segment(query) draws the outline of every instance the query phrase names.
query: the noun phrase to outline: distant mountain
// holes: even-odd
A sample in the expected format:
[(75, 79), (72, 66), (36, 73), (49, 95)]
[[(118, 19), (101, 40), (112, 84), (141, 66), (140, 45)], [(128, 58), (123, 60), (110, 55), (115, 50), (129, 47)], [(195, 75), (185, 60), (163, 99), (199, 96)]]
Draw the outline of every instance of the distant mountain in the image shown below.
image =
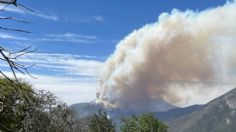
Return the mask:
[[(117, 129), (118, 131), (122, 122), (122, 119), (128, 117), (132, 115), (139, 115), (145, 113), (153, 113), (156, 117), (162, 121), (167, 121), (171, 119), (177, 118), (184, 115), (189, 114), (193, 112), (198, 110), (204, 106), (200, 105), (194, 105), (189, 107), (181, 108), (175, 107), (172, 105), (167, 104), (169, 103), (158, 102), (154, 103), (153, 101), (153, 107), (151, 107), (155, 109), (149, 110), (151, 109), (146, 109), (143, 111), (133, 111), (117, 109), (106, 109), (101, 105), (94, 102), (90, 102), (92, 103), (81, 103), (75, 104), (71, 106), (76, 112), (77, 113), (79, 118), (84, 118), (90, 116), (91, 116), (100, 110), (106, 111), (110, 119), (116, 124)], [(167, 109), (166, 108), (170, 109), (171, 110), (163, 111)], [(161, 108), (162, 109), (157, 109), (157, 108)], [(166, 106), (168, 107), (163, 107)]]
[(166, 102), (162, 101), (157, 101), (153, 100), (150, 105), (150, 107), (146, 108), (138, 108), (136, 109), (138, 110), (134, 111), (123, 109), (106, 109), (103, 105), (95, 103), (96, 102), (87, 103), (83, 103), (73, 104), (71, 107), (77, 112), (78, 116), (83, 117), (89, 116), (92, 115), (100, 110), (100, 109), (106, 111), (109, 115), (110, 116), (122, 116), (135, 115), (143, 113), (158, 112), (162, 112), (174, 109), (177, 109), (178, 107), (172, 105)]
[[(121, 119), (133, 115), (138, 115), (144, 113), (148, 113), (148, 112), (152, 113), (159, 119), (165, 122), (170, 128), (170, 132), (235, 132), (236, 128), (236, 88), (222, 96), (217, 98), (210, 102), (204, 105), (195, 105), (188, 107), (183, 108), (179, 108), (173, 107), (167, 103), (163, 103), (157, 102), (153, 104), (155, 109), (147, 109), (141, 112), (140, 111), (136, 112), (132, 111), (117, 109), (105, 109), (102, 105), (94, 103), (95, 102), (89, 103), (85, 103), (75, 104), (71, 106), (77, 113), (79, 117), (83, 117), (90, 116), (97, 112), (101, 109), (107, 112), (109, 116), (118, 127), (121, 123)], [(164, 108), (169, 108), (171, 109), (164, 112)], [(169, 106), (167, 107), (161, 107), (166, 105)], [(156, 112), (155, 110), (160, 110)]]
[(157, 100), (153, 99), (154, 100), (151, 100), (149, 105), (151, 106), (145, 108), (139, 109), (141, 110), (136, 112), (139, 112), (143, 113), (152, 112), (163, 112), (174, 109), (178, 108), (178, 107), (164, 101)]
[(167, 121), (171, 119), (177, 118), (187, 114), (189, 114), (193, 112), (198, 110), (204, 106), (202, 105), (194, 105), (192, 106), (181, 108), (172, 109), (168, 111), (163, 112), (159, 112), (153, 113), (156, 117), (162, 121)]
[(170, 132), (235, 132), (236, 130), (236, 89), (234, 89), (219, 98), (217, 98), (203, 106), (203, 107), (196, 111), (187, 115), (184, 115), (176, 119), (167, 122), (167, 124), (170, 128)]
[[(78, 117), (82, 119), (87, 117), (91, 116), (101, 110), (105, 111), (109, 117), (116, 125), (118, 132), (121, 125), (122, 121), (123, 118), (128, 117), (132, 115), (139, 115), (143, 113), (149, 113), (151, 112), (155, 114), (155, 115), (159, 115), (160, 113), (164, 113), (164, 111), (167, 111), (172, 109), (176, 109), (179, 107), (176, 107), (170, 104), (163, 101), (152, 101), (151, 106), (152, 107), (139, 109), (137, 111), (133, 111), (121, 109), (106, 109), (103, 105), (99, 104), (94, 103), (96, 102), (86, 103), (82, 103), (74, 104), (71, 106), (73, 110), (77, 113)], [(170, 116), (166, 117), (161, 114), (163, 118), (171, 118), (169, 117)]]
[[(162, 121), (166, 121), (170, 119), (176, 118), (193, 112), (201, 108), (203, 106), (199, 105), (196, 105), (184, 108), (178, 108), (171, 105), (168, 105), (168, 103), (163, 103), (157, 102), (153, 104), (154, 106), (152, 110), (148, 111), (147, 112), (147, 108), (144, 112), (131, 111), (118, 109), (106, 109), (101, 105), (94, 102), (90, 102), (92, 103), (81, 103), (75, 104), (71, 106), (76, 112), (79, 118), (83, 118), (91, 116), (97, 112), (101, 109), (104, 111), (106, 111), (109, 117), (116, 125), (118, 131), (119, 131), (122, 121), (122, 119), (128, 117), (132, 115), (139, 115), (145, 113), (153, 113), (156, 117)], [(165, 108), (172, 108), (172, 109), (165, 111), (163, 111), (164, 106), (169, 106)], [(159, 112), (155, 112), (155, 110), (159, 110)], [(161, 110), (155, 108), (162, 108)]]
[[(80, 118), (91, 116), (100, 110), (106, 111), (110, 119), (111, 118), (116, 124), (120, 124), (122, 118), (128, 117), (132, 115), (139, 115), (145, 113), (153, 113), (156, 117), (162, 121), (167, 121), (171, 119), (177, 118), (186, 114), (188, 114), (194, 112), (204, 106), (200, 105), (194, 105), (189, 107), (181, 108), (175, 107), (166, 103), (162, 103), (158, 102), (154, 106), (155, 109), (153, 109), (149, 111), (148, 112), (146, 108), (144, 111), (133, 111), (117, 109), (107, 109), (105, 108), (101, 105), (94, 102), (90, 102), (92, 103), (81, 103), (75, 104), (71, 106)], [(167, 108), (171, 110), (163, 111), (163, 106), (169, 106), (165, 108)], [(161, 110), (155, 108), (162, 108)], [(154, 111), (157, 110), (157, 112)]]

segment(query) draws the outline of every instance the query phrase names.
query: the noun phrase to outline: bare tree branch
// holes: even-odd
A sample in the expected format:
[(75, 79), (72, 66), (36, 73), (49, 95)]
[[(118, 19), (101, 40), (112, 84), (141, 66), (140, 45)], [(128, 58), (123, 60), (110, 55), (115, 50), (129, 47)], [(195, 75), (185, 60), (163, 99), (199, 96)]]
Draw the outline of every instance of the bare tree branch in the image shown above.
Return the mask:
[[(9, 84), (7, 84), (8, 85), (13, 86), (15, 92), (14, 93), (15, 98), (19, 98), (24, 101), (26, 102), (27, 108), (26, 106), (26, 111), (28, 111), (30, 117), (32, 112), (32, 108), (34, 108), (34, 104), (32, 104), (32, 100), (30, 98), (25, 92), (26, 89), (21, 85), (20, 81), (17, 76), (18, 71), (19, 72), (23, 74), (27, 74), (29, 76), (34, 78), (35, 77), (31, 76), (28, 70), (30, 68), (34, 66), (34, 64), (32, 65), (27, 66), (18, 62), (18, 58), (25, 55), (36, 51), (36, 49), (32, 49), (31, 46), (25, 48), (15, 52), (12, 52), (0, 46), (0, 62), (1, 60), (3, 64), (4, 62), (10, 69), (11, 73), (12, 73), (14, 78), (12, 79), (1, 70), (0, 71), (0, 78), (5, 78), (7, 79)], [(22, 8), (29, 11), (36, 13), (35, 11), (29, 8), (28, 8), (21, 4), (17, 3), (17, 0), (0, 0), (0, 4), (6, 5), (0, 11), (4, 11), (9, 5), (13, 5), (16, 7)], [(17, 32), (28, 33), (32, 33), (30, 32), (25, 30), (19, 29), (10, 28), (6, 27), (1, 27), (0, 25), (0, 30), (12, 31)], [(18, 22), (26, 23), (30, 23), (28, 21), (20, 20), (13, 17), (0, 17), (0, 20), (10, 20)], [(15, 131), (8, 128), (2, 124), (1, 119), (0, 121), (0, 131)], [(38, 94), (31, 90), (28, 92), (32, 92), (35, 96), (36, 95)], [(0, 84), (2, 86), (3, 86), (5, 85), (4, 84)], [(1, 104), (1, 99), (0, 101), (0, 106)], [(7, 86), (6, 87), (6, 83), (5, 86), (6, 88)]]
[(34, 64), (29, 66), (26, 66), (22, 64), (17, 63), (16, 60), (20, 57), (29, 53), (35, 52), (36, 50), (37, 49), (32, 49), (31, 51), (31, 46), (30, 46), (28, 47), (27, 47), (23, 49), (16, 52), (11, 52), (1, 47), (0, 48), (0, 60), (1, 60), (7, 63), (7, 64), (11, 70), (11, 72), (12, 72), (15, 79), (17, 80), (16, 72), (19, 72), (23, 74), (27, 74), (31, 77), (34, 77), (30, 75), (28, 71), (28, 68), (30, 68), (35, 65)]
[(39, 13), (37, 12), (36, 11), (25, 6), (21, 4), (17, 3), (17, 7), (18, 6), (26, 10), (30, 11), (34, 13), (38, 13), (37, 14)]
[(17, 6), (17, 0), (0, 0), (0, 3), (5, 4), (11, 4)]
[[(38, 13), (36, 11), (25, 6), (17, 2), (17, 0), (0, 0), (0, 4), (6, 4), (6, 6), (11, 5), (13, 5), (17, 7), (24, 8), (22, 9), (30, 11), (36, 13)], [(5, 6), (4, 8), (6, 8)]]
[(24, 23), (31, 23), (31, 22), (23, 20), (17, 19), (13, 17), (0, 17), (0, 20), (11, 20)]
[[(17, 0), (0, 0), (0, 4), (4, 4), (5, 6), (0, 11), (3, 11), (8, 7), (6, 6), (13, 5), (16, 7), (23, 8), (25, 10), (27, 10), (34, 13), (38, 13), (32, 9), (29, 8), (17, 2)], [(27, 33), (32, 33), (26, 30), (11, 28), (5, 27), (1, 27), (0, 25), (0, 29), (9, 31), (13, 31)], [(13, 20), (19, 22), (26, 23), (30, 23), (30, 22), (22, 20), (17, 19), (12, 17), (0, 17), (0, 20)]]
[(5, 30), (13, 31), (27, 33), (31, 33), (31, 32), (24, 30), (11, 28), (0, 27), (0, 29)]

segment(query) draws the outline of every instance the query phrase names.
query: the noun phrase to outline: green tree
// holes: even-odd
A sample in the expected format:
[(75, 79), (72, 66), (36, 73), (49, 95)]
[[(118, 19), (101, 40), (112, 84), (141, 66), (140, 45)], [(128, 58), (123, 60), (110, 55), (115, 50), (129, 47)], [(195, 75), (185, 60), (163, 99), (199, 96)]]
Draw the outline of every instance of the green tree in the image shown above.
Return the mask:
[(112, 122), (112, 121), (107, 118), (107, 116), (106, 112), (104, 112), (100, 110), (98, 113), (93, 115), (89, 120), (89, 124), (88, 131), (91, 132), (115, 132), (115, 127)]
[(38, 132), (46, 131), (49, 132), (75, 132), (78, 128), (77, 120), (76, 119), (76, 115), (73, 110), (64, 103), (58, 101), (54, 95), (49, 92), (41, 91), (40, 97), (35, 100), (35, 106), (36, 106), (33, 113), (24, 120), (24, 130)]
[(168, 128), (167, 126), (162, 123), (151, 114), (144, 114), (140, 116), (134, 116), (124, 119), (123, 120), (123, 125), (121, 127), (121, 132), (167, 132)]
[[(77, 126), (76, 121), (76, 117), (73, 111), (66, 105), (57, 100), (55, 96), (49, 92), (43, 91), (39, 91), (32, 89), (31, 85), (23, 81), (17, 81), (12, 84), (11, 80), (0, 78), (0, 131), (4, 131), (8, 132), (15, 131), (30, 131), (39, 132), (44, 131), (71, 132), (75, 131)], [(20, 89), (15, 86), (21, 87)]]
[(11, 80), (1, 78), (0, 81), (0, 130), (9, 131), (18, 130), (23, 127), (21, 122), (26, 116), (26, 111), (30, 111), (26, 104), (25, 95), (29, 95), (29, 98), (33, 98), (33, 94), (31, 94), (31, 87), (29, 84), (25, 83), (22, 82), (20, 86), (24, 89), (20, 90), (14, 86), (18, 85), (18, 83), (12, 83)]

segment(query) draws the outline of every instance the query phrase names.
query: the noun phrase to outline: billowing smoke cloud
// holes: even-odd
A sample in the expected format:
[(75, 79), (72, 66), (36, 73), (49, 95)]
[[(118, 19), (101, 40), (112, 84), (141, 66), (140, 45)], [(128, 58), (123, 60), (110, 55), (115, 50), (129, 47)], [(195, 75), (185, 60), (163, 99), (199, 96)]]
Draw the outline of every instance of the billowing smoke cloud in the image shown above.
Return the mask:
[(97, 94), (97, 102), (101, 103), (108, 107), (132, 109), (141, 108), (148, 108), (153, 102), (153, 100), (161, 100), (175, 105), (184, 106), (193, 103), (204, 103), (228, 90), (222, 88), (227, 85), (235, 82), (236, 72), (236, 4), (235, 3), (228, 3), (224, 6), (200, 12), (187, 11), (181, 12), (177, 10), (173, 10), (170, 14), (164, 13), (160, 15), (158, 22), (146, 25), (140, 29), (134, 31), (122, 40), (118, 44), (114, 53), (106, 62), (104, 69), (101, 76), (101, 87)]

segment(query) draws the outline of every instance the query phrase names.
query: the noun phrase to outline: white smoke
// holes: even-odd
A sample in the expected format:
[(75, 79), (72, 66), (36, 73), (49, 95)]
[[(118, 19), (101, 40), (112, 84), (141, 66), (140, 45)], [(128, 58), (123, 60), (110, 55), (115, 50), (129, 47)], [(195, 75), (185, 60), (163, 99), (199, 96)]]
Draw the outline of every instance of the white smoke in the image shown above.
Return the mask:
[(152, 100), (162, 100), (178, 106), (185, 106), (194, 103), (204, 103), (229, 90), (224, 88), (236, 82), (236, 56), (235, 52), (236, 46), (236, 6), (235, 2), (229, 2), (224, 6), (199, 12), (188, 11), (182, 12), (175, 9), (170, 14), (164, 13), (160, 15), (158, 22), (146, 25), (140, 29), (134, 31), (122, 40), (118, 44), (114, 53), (106, 62), (101, 77), (101, 87), (97, 94), (97, 102), (104, 104), (106, 107), (132, 109), (139, 108), (145, 108), (150, 107)]

